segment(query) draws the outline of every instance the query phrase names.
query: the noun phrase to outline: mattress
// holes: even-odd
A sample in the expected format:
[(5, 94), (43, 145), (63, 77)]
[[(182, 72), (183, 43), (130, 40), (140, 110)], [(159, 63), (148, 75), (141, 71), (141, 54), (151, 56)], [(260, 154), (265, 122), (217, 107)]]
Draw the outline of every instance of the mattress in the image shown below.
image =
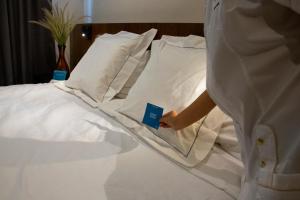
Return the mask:
[(92, 199), (111, 200), (117, 199), (128, 200), (154, 200), (172, 200), (192, 199), (203, 200), (229, 200), (236, 199), (239, 193), (242, 168), (240, 161), (216, 146), (215, 146), (201, 163), (192, 168), (181, 165), (165, 156), (149, 145), (142, 139), (109, 114), (90, 105), (76, 96), (59, 89), (51, 83), (47, 84), (24, 85), (0, 87), (0, 200), (7, 200), (51, 200), (81, 200)]

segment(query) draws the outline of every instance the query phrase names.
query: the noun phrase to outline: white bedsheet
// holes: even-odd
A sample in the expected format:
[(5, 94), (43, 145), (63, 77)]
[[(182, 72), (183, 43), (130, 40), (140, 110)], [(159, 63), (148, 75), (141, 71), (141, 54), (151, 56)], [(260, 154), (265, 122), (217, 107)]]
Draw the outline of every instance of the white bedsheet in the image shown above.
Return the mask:
[(214, 148), (203, 162), (194, 168), (187, 168), (180, 166), (163, 156), (143, 142), (118, 122), (99, 110), (91, 107), (79, 98), (56, 88), (51, 84), (41, 84), (39, 85), (25, 85), (5, 87), (0, 87), (0, 200), (7, 200), (87, 200), (109, 200), (120, 199), (125, 200), (164, 199), (181, 200), (185, 199), (210, 200), (230, 200), (235, 198), (239, 191), (239, 183), (241, 175), (241, 167), (238, 161), (218, 148)]

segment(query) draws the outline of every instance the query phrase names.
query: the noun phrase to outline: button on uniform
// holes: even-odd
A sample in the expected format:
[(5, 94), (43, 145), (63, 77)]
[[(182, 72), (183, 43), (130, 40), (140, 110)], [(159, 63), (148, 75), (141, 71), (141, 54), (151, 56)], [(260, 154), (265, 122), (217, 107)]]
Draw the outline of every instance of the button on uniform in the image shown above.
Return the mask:
[[(235, 122), (242, 151), (242, 157), (245, 165), (246, 177), (241, 189), (239, 200), (251, 200), (255, 199), (272, 200), (298, 200), (300, 195), (299, 154), (300, 149), (298, 144), (300, 140), (299, 127), (299, 92), (300, 88), (299, 79), (299, 45), (295, 45), (299, 42), (300, 25), (300, 5), (297, 0), (251, 1), (223, 0), (207, 0), (205, 28), (208, 49), (207, 76), (207, 90), (210, 96)], [(288, 26), (282, 26), (281, 22), (288, 23)], [(291, 49), (290, 44), (295, 44)]]
[[(260, 146), (264, 144), (264, 140), (262, 138), (258, 138), (256, 141), (256, 144)], [(266, 166), (266, 162), (263, 160), (261, 160), (260, 163), (260, 167), (263, 168)]]
[(262, 138), (258, 138), (256, 141), (257, 145), (263, 145), (264, 144), (264, 140)]
[(260, 163), (260, 167), (263, 168), (266, 166), (266, 162), (263, 160), (261, 160)]

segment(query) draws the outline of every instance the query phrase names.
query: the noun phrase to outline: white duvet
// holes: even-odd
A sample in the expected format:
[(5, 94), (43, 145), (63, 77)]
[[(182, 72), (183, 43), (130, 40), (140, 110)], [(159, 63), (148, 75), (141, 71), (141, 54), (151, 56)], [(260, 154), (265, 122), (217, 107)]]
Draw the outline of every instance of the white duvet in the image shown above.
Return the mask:
[(24, 85), (4, 87), (0, 87), (0, 200), (94, 200), (112, 200), (116, 199), (129, 200), (142, 200), (146, 199), (153, 200), (186, 200), (190, 199), (205, 200), (229, 200), (234, 199), (238, 196), (241, 174), (241, 166), (238, 160), (216, 147), (212, 149), (205, 159), (195, 167), (191, 168), (184, 167), (169, 159), (148, 145), (116, 120), (98, 109), (92, 107), (77, 97), (57, 88), (52, 84), (39, 84), (37, 85)]

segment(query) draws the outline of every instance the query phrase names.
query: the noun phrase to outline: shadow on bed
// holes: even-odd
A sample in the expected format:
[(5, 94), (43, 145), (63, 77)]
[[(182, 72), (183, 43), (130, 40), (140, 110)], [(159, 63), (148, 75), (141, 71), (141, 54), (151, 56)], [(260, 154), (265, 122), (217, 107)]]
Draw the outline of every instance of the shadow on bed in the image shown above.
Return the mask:
[[(140, 153), (135, 157), (117, 158), (114, 172), (108, 178), (104, 186), (107, 199), (112, 200), (120, 199), (120, 197), (124, 197), (121, 199), (142, 199), (146, 196), (150, 199), (159, 199), (163, 196), (167, 199), (184, 199), (191, 194), (195, 195), (192, 188), (194, 184), (202, 187), (197, 188), (197, 196), (190, 199), (214, 199), (231, 200), (236, 199), (240, 186), (240, 176), (225, 168), (223, 168), (221, 163), (215, 165), (209, 164), (209, 159), (211, 159), (211, 154), (194, 168), (185, 168), (167, 160), (163, 157), (154, 156), (157, 153), (149, 153), (152, 151), (145, 151), (139, 149)], [(185, 181), (191, 183), (191, 185), (186, 186)], [(187, 178), (188, 176), (193, 177), (192, 181)], [(182, 191), (177, 193), (175, 195), (174, 191)], [(214, 188), (215, 192), (211, 192), (212, 188)]]
[(65, 162), (98, 159), (104, 157), (108, 157), (112, 155), (125, 153), (137, 147), (138, 143), (131, 137), (123, 133), (109, 131), (105, 136), (103, 141), (88, 142), (72, 141), (45, 141), (26, 138), (10, 138), (0, 137), (0, 166), (34, 165)]

